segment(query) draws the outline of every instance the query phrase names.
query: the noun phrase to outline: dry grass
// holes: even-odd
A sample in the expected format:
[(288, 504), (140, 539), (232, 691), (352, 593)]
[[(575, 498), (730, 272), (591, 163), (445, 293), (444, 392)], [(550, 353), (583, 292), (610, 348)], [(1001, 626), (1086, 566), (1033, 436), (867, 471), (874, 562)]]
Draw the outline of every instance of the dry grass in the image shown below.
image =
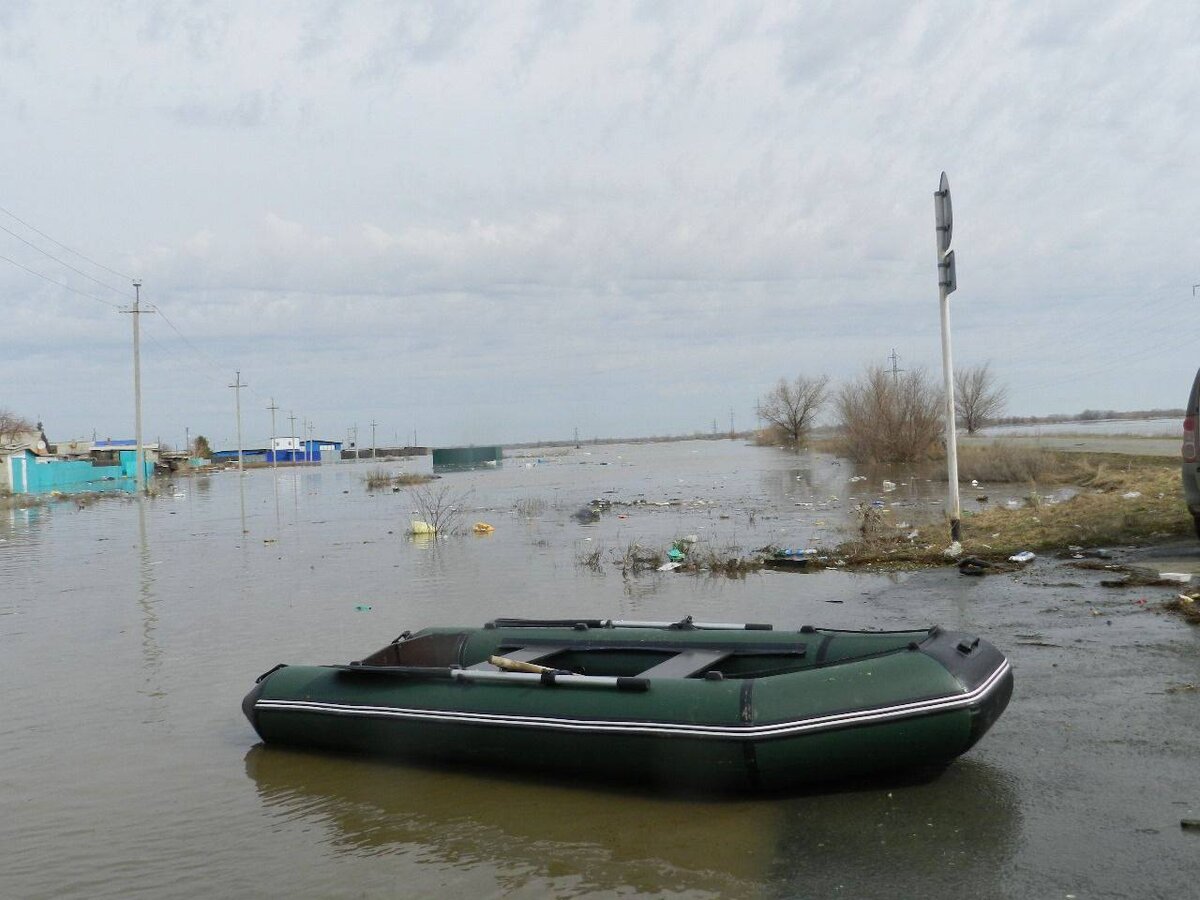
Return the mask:
[(548, 504), (543, 498), (537, 497), (525, 497), (516, 502), (514, 509), (517, 515), (523, 518), (535, 518), (543, 513), (546, 509)]
[[(1078, 480), (1082, 492), (1063, 503), (1031, 505), (1018, 509), (1000, 507), (965, 516), (962, 523), (964, 553), (991, 560), (1001, 559), (1026, 549), (1037, 552), (1066, 550), (1069, 546), (1106, 547), (1146, 544), (1193, 533), (1193, 523), (1184, 501), (1178, 467), (1118, 458), (1092, 465)], [(949, 540), (948, 531), (939, 534), (927, 528), (914, 542), (898, 535), (873, 533), (859, 528), (859, 535), (829, 553), (858, 567), (914, 568), (948, 563), (942, 552)], [(1140, 496), (1126, 498), (1130, 492)]]
[[(1063, 503), (1030, 509), (990, 509), (964, 519), (964, 543), (972, 548), (983, 543), (1000, 552), (1064, 548), (1071, 545), (1094, 546), (1141, 544), (1192, 533), (1193, 523), (1184, 501), (1178, 467), (1144, 466), (1116, 469), (1102, 464), (1081, 481), (1085, 487), (1078, 495)], [(1141, 495), (1127, 500), (1126, 493), (1136, 493)]]
[(603, 548), (599, 547), (591, 547), (577, 551), (575, 561), (576, 565), (599, 574), (603, 574), (603, 569), (601, 564), (603, 555)]
[(661, 552), (643, 547), (635, 542), (627, 545), (623, 552), (619, 551), (616, 563), (620, 568), (623, 576), (636, 575), (648, 570), (655, 570), (665, 562), (665, 557)]
[(394, 474), (388, 470), (381, 468), (375, 468), (368, 471), (364, 478), (368, 491), (388, 489), (397, 486), (406, 486), (421, 485), (433, 480), (431, 476), (417, 473), (402, 473)]
[(1163, 604), (1164, 609), (1178, 614), (1187, 622), (1194, 625), (1200, 625), (1200, 603), (1197, 603), (1194, 597), (1189, 598), (1185, 595), (1180, 595), (1174, 599)]
[(762, 559), (757, 557), (743, 557), (741, 548), (733, 545), (718, 548), (693, 546), (680, 567), (680, 571), (699, 574), (704, 573), (714, 576), (722, 576), (732, 578), (742, 578), (748, 573), (760, 570), (764, 565)]
[(970, 482), (973, 478), (984, 483), (1013, 483), (1074, 484), (1089, 476), (1097, 467), (1081, 454), (1030, 447), (1022, 447), (1001, 441), (988, 444), (958, 446), (958, 466), (960, 482)]

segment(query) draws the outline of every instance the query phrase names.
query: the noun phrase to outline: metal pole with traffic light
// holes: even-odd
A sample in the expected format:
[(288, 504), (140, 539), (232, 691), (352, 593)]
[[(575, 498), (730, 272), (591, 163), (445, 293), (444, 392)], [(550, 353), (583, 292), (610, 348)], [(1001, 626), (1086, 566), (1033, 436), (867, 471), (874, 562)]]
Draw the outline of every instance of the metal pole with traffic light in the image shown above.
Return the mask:
[(950, 250), (953, 223), (951, 197), (947, 177), (943, 171), (938, 190), (934, 193), (938, 264), (938, 276), (946, 422), (946, 445), (949, 487), (948, 510), (952, 543), (959, 541), (961, 536), (960, 526), (961, 512), (958, 478), (954, 386), (948, 296), (957, 288), (954, 250)]

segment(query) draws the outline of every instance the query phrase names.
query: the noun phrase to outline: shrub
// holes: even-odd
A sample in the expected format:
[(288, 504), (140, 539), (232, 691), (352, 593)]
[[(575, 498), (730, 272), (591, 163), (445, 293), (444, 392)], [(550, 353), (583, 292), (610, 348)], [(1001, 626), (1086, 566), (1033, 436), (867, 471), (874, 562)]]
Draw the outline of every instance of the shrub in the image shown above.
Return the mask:
[(860, 378), (842, 387), (837, 393), (835, 404), (844, 443), (843, 452), (853, 460), (864, 463), (909, 462), (931, 458), (939, 453), (943, 429), (942, 392), (937, 389), (923, 370), (913, 370), (897, 376), (878, 366), (869, 366)]

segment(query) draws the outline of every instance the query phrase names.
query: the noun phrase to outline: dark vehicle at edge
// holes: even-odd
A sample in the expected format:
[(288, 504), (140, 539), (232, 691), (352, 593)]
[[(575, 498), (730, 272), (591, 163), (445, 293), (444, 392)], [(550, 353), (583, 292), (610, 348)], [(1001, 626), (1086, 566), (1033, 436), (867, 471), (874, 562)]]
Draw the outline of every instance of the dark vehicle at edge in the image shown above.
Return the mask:
[(1182, 480), (1186, 502), (1195, 524), (1198, 537), (1200, 537), (1200, 459), (1198, 455), (1200, 451), (1200, 370), (1198, 370), (1193, 383), (1187, 404), (1183, 426), (1182, 461)]

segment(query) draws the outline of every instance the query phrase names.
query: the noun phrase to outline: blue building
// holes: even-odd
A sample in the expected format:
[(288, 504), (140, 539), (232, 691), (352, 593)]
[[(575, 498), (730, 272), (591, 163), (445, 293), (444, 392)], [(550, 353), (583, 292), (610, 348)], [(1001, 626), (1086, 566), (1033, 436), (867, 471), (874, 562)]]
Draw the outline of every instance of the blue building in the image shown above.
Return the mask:
[[(86, 460), (66, 460), (38, 454), (28, 449), (13, 452), (0, 461), (5, 466), (9, 490), (16, 494), (22, 493), (33, 494), (56, 492), (71, 493), (112, 490), (133, 490), (136, 477), (136, 449), (114, 450), (111, 464), (106, 458)], [(147, 458), (144, 462), (144, 474), (147, 480), (154, 474), (154, 461)]]
[[(272, 447), (264, 448), (243, 449), (242, 453), (243, 463), (256, 462), (285, 462), (292, 463), (340, 461), (343, 442), (318, 439), (305, 439), (284, 437), (275, 439)], [(214, 462), (237, 461), (238, 450), (213, 451), (212, 458)]]

